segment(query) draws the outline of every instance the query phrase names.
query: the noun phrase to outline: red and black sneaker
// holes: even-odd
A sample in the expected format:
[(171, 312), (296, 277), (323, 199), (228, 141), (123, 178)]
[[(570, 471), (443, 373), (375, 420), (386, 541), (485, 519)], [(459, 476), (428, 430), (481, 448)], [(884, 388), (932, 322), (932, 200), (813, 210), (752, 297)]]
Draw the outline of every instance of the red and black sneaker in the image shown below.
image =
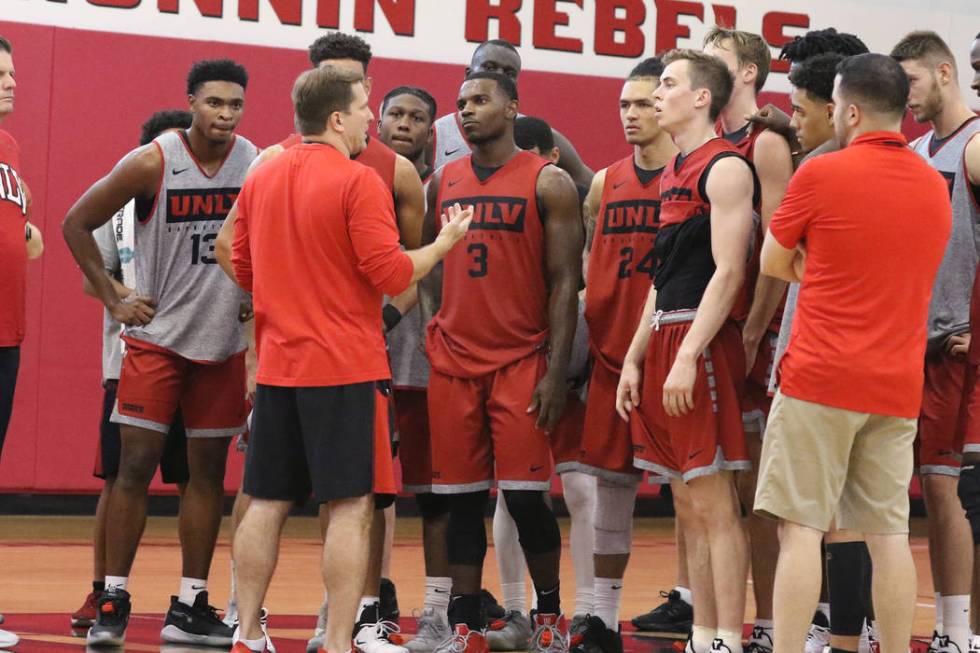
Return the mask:
[(82, 606), (71, 615), (71, 626), (74, 628), (87, 628), (93, 625), (97, 616), (97, 605), (102, 593), (101, 591), (92, 591), (87, 596)]

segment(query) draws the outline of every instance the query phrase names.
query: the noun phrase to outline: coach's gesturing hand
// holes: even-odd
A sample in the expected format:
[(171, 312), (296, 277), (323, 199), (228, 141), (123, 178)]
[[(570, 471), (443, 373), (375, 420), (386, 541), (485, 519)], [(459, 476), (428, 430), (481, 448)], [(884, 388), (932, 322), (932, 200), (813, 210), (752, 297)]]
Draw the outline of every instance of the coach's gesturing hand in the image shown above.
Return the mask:
[(112, 306), (109, 310), (114, 320), (128, 326), (140, 326), (149, 324), (155, 315), (156, 301), (151, 298), (132, 293)]
[(468, 206), (464, 209), (457, 203), (449, 207), (447, 211), (441, 215), (441, 229), (436, 238), (435, 244), (439, 246), (444, 253), (448, 253), (456, 243), (465, 236), (473, 217), (473, 206)]

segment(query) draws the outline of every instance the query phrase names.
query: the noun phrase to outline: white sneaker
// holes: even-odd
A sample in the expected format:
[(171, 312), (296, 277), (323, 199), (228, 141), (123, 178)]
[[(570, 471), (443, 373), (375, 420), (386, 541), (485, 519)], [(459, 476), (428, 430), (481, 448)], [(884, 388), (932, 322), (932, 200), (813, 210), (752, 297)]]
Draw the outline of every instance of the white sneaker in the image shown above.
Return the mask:
[(944, 636), (939, 637), (935, 643), (936, 647), (935, 649), (936, 653), (964, 653), (956, 643), (950, 640), (949, 636)]
[(970, 644), (969, 649), (970, 653), (980, 653), (980, 635), (972, 635), (970, 639)]
[(491, 651), (522, 651), (527, 649), (532, 633), (530, 617), (518, 611), (508, 611), (504, 618), (489, 624), (485, 632), (486, 643)]
[(830, 628), (821, 626), (816, 624), (811, 624), (809, 631), (806, 638), (804, 651), (807, 653), (824, 653), (830, 649)]
[[(268, 623), (269, 613), (266, 607), (262, 607), (260, 613), (259, 619), (261, 629), (266, 640), (265, 650), (269, 653), (277, 653), (275, 646), (268, 633)], [(236, 614), (236, 620), (232, 625), (234, 628), (234, 633), (232, 639), (232, 645), (238, 642), (240, 638), (239, 626)]]
[(390, 634), (401, 632), (398, 625), (389, 621), (377, 621), (379, 622), (364, 624), (359, 628), (353, 642), (353, 649), (362, 653), (408, 653), (408, 649), (402, 646), (390, 642)]
[(772, 629), (759, 626), (754, 626), (751, 634), (747, 642), (745, 649), (748, 653), (772, 653), (773, 649)]
[[(858, 653), (879, 653), (880, 647), (878, 639), (878, 635), (876, 627), (873, 622), (865, 620), (863, 626), (858, 646)], [(937, 635), (934, 631), (934, 637)]]
[(0, 649), (7, 649), (12, 648), (18, 644), (19, 638), (15, 633), (0, 629)]
[(307, 653), (317, 653), (324, 646), (325, 638), (325, 631), (327, 619), (328, 607), (326, 599), (321, 605), (316, 624), (313, 637), (308, 641), (306, 649)]
[(715, 638), (712, 642), (710, 650), (710, 653), (732, 653), (731, 648), (725, 644), (724, 640), (719, 638)]
[(446, 616), (436, 613), (433, 608), (425, 608), (417, 618), (417, 634), (405, 644), (405, 648), (411, 653), (433, 653), (440, 644), (451, 637), (452, 633)]

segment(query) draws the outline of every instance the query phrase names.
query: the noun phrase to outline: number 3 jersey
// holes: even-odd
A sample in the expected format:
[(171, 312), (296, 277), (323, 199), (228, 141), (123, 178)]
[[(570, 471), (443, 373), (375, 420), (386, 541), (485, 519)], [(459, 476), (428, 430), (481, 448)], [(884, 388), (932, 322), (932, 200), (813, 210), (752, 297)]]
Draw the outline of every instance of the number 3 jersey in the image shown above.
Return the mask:
[(428, 327), (427, 349), (431, 366), (442, 374), (466, 378), (483, 376), (523, 358), (544, 347), (548, 336), (548, 293), (546, 284), (544, 225), (538, 207), (536, 188), (540, 172), (549, 162), (534, 154), (523, 150), (483, 180), (476, 174), (470, 155), (451, 162), (442, 167), (435, 214), (440, 217), (454, 204), (474, 206), (474, 215), (466, 237), (444, 258), (442, 302), (440, 309)]
[(663, 169), (643, 172), (649, 177), (641, 180), (632, 154), (607, 168), (589, 259), (588, 267), (585, 317), (589, 327), (590, 347), (596, 360), (618, 375), (622, 369), (622, 364), (641, 316), (646, 299), (652, 284), (655, 265), (654, 245), (660, 221), (660, 178)]
[(125, 327), (127, 337), (161, 347), (193, 361), (221, 361), (245, 349), (242, 327), (237, 315), (245, 294), (218, 266), (214, 250), (216, 237), (241, 188), (249, 165), (257, 154), (256, 146), (238, 135), (217, 172), (209, 177), (192, 152), (183, 132), (166, 132), (153, 141), (162, 153), (163, 168), (153, 207), (147, 215), (138, 215), (135, 224), (135, 265), (137, 294), (157, 300), (156, 317), (146, 326)]

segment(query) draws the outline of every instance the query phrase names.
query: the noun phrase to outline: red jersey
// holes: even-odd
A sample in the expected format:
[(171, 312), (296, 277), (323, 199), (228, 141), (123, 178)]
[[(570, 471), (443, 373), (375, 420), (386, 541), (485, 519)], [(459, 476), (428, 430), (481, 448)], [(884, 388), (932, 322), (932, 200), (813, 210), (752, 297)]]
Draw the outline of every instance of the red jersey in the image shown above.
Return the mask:
[[(729, 157), (744, 158), (731, 143), (721, 138), (714, 138), (685, 156), (678, 154), (671, 160), (661, 177), (661, 226), (655, 245), (657, 264), (655, 283), (657, 290), (657, 309), (665, 311), (697, 308), (707, 285), (716, 269), (711, 249), (710, 219), (711, 206), (706, 194), (705, 185), (711, 167), (719, 160)], [(754, 198), (759, 193), (756, 186)]]
[(25, 336), (26, 314), (26, 268), (27, 256), (25, 231), (27, 216), (27, 193), (19, 174), (19, 148), (13, 137), (5, 131), (0, 130), (0, 347), (18, 346)]
[[(910, 418), (919, 417), (924, 378), (923, 369), (927, 335), (927, 316), (934, 280), (950, 235), (952, 218), (948, 187), (942, 176), (908, 146), (905, 137), (896, 132), (878, 131), (857, 136), (846, 148), (807, 160), (792, 177), (785, 197), (771, 220), (770, 233), (783, 248), (794, 249), (803, 241), (807, 249), (806, 264), (788, 348), (779, 365), (781, 392), (794, 398), (858, 412)], [(915, 237), (909, 238), (910, 226), (914, 226)]]
[(589, 329), (590, 348), (597, 360), (616, 373), (621, 372), (622, 364), (641, 315), (655, 272), (654, 244), (660, 223), (660, 179), (663, 169), (659, 170), (645, 183), (638, 177), (633, 154), (607, 167), (589, 258), (585, 314)]
[[(378, 139), (369, 137), (366, 148), (352, 159), (375, 170), (389, 190), (394, 195), (394, 184), (396, 160), (396, 153)], [(286, 149), (302, 143), (302, 136), (298, 134), (293, 134), (278, 144)]]
[(733, 132), (725, 133), (720, 121), (717, 121), (715, 129), (716, 134), (731, 143), (741, 155), (750, 161), (753, 161), (755, 144), (759, 136), (766, 129), (750, 123), (748, 123), (743, 127)]
[(381, 325), (382, 294), (397, 295), (408, 287), (414, 270), (410, 258), (401, 251), (390, 198), (378, 176), (327, 144), (300, 144), (261, 166), (247, 179), (239, 195), (232, 260), (239, 285), (253, 293), (257, 350), (259, 354), (258, 383), (290, 387), (339, 385), (390, 378)]
[(485, 375), (527, 356), (546, 345), (548, 327), (543, 220), (538, 210), (536, 187), (540, 171), (550, 163), (533, 153), (521, 151), (482, 181), (475, 173), (470, 155), (446, 164), (442, 169), (437, 198), (437, 215), (455, 203), (474, 206), (474, 217), (464, 242), (457, 245), (444, 259), (442, 306), (427, 328), (427, 349), (432, 367), (446, 375), (469, 378)]

